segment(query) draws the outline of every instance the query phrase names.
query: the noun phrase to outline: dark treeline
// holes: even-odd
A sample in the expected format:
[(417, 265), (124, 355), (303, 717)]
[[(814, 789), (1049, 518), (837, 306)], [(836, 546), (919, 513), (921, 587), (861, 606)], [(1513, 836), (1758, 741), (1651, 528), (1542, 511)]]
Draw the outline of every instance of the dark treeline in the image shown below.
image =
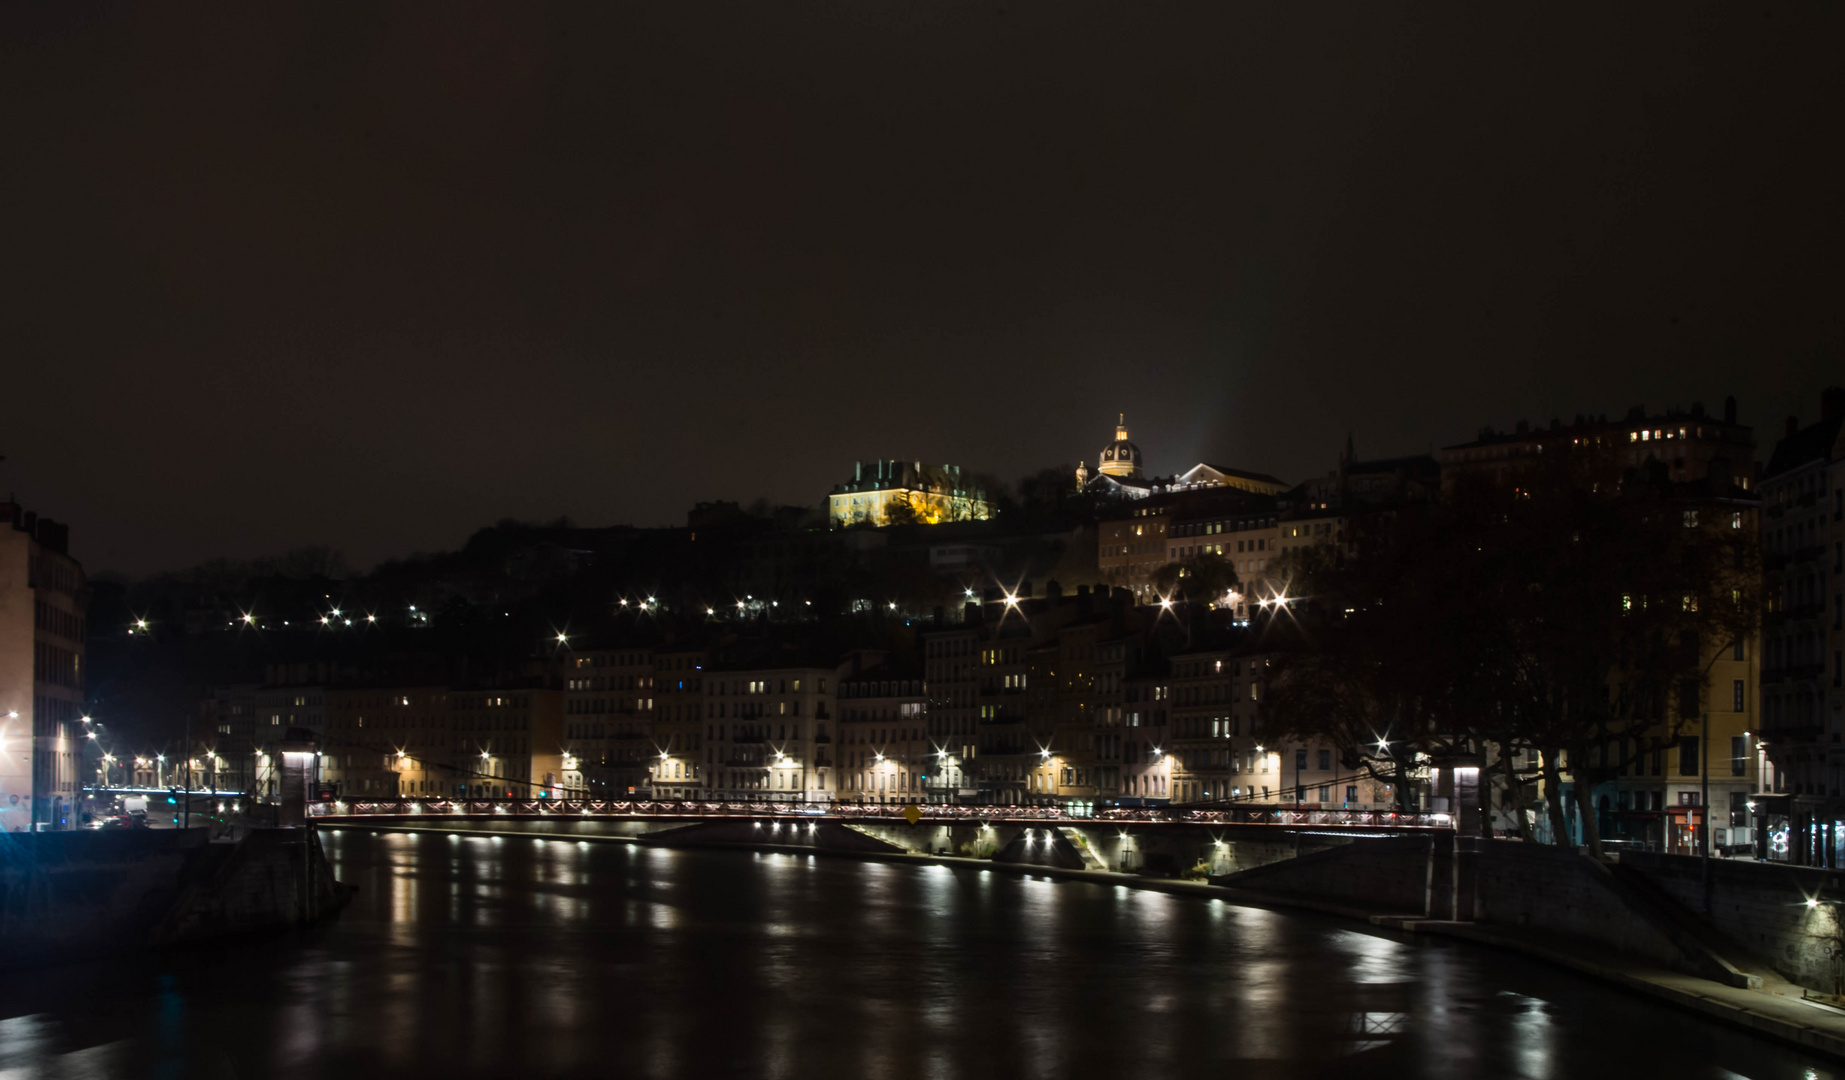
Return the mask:
[(1268, 711), (1296, 735), (1331, 738), (1348, 766), (1397, 782), (1399, 793), (1427, 765), (1471, 762), (1480, 768), (1482, 799), (1497, 787), (1515, 810), (1521, 831), (1540, 776), (1553, 836), (1568, 837), (1565, 814), (1576, 813), (1590, 850), (1601, 853), (1595, 812), (1583, 799), (1564, 806), (1560, 772), (1569, 769), (1584, 792), (1697, 728), (1710, 661), (1754, 633), (1761, 610), (1761, 558), (1748, 498), (1727, 506), (1722, 493), (1654, 478), (1619, 484), (1584, 474), (1560, 457), (1511, 486), (1461, 484), (1440, 501), (1413, 505), (1357, 521), (1347, 552), (1310, 548), (1293, 568), (1303, 595), (1296, 641), (1276, 670)]

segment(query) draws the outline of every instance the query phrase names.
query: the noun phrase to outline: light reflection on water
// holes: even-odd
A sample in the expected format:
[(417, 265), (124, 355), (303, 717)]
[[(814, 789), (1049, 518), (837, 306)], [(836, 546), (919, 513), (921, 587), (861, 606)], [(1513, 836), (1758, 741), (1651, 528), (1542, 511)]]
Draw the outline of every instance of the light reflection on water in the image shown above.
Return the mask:
[(0, 983), (0, 1077), (155, 1076), (549, 1076), (972, 1077), (1189, 1076), (1564, 1077), (1568, 1076), (1837, 1077), (1830, 1065), (1510, 955), (1457, 943), (1393, 937), (1329, 919), (1151, 892), (983, 871), (751, 852), (702, 852), (561, 841), (328, 832), (324, 839), (338, 877), (361, 891), (337, 923), (310, 933), (117, 965), (62, 968)]

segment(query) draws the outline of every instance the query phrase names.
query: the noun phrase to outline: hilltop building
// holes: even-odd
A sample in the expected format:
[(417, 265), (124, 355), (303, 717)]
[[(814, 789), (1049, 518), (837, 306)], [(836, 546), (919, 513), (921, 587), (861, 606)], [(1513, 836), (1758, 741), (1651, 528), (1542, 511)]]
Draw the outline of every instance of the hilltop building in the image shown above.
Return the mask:
[(955, 465), (926, 465), (922, 462), (879, 459), (873, 462), (855, 462), (854, 480), (835, 486), (827, 499), (830, 528), (855, 525), (930, 524), (957, 521), (985, 520), (993, 516), (993, 508), (980, 484)]

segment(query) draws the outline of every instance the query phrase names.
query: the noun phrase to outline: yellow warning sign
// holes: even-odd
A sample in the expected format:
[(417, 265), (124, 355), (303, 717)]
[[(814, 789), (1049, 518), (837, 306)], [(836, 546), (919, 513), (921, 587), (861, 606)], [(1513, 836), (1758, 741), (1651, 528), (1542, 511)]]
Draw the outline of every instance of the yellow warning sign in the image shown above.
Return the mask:
[(913, 826), (919, 822), (923, 814), (916, 805), (912, 804), (905, 807), (902, 813), (904, 819)]

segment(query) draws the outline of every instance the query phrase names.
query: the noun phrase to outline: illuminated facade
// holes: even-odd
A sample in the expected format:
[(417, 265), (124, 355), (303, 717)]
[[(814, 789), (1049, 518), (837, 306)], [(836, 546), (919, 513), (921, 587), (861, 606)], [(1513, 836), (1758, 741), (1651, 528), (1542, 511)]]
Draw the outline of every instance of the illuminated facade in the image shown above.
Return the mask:
[(876, 527), (895, 524), (938, 524), (944, 522), (986, 520), (994, 513), (983, 487), (956, 465), (926, 465), (919, 461), (878, 460), (871, 462), (856, 462), (853, 481), (835, 486), (828, 498), (829, 525), (836, 527), (861, 525)]
[(1273, 476), (1225, 466), (1200, 463), (1173, 478), (1170, 490), (1179, 491), (1202, 489), (1228, 489), (1245, 491), (1253, 494), (1275, 496), (1286, 493), (1290, 488), (1287, 483)]
[(1114, 440), (1104, 447), (1099, 455), (1097, 472), (1102, 475), (1139, 480), (1143, 473), (1143, 458), (1139, 447), (1130, 440), (1128, 430), (1125, 425), (1125, 418), (1123, 413), (1119, 419)]
[(81, 755), (78, 744), (84, 692), (86, 578), (80, 564), (67, 554), (68, 528), (9, 502), (0, 507), (0, 598), (0, 833), (68, 829), (75, 823)]

